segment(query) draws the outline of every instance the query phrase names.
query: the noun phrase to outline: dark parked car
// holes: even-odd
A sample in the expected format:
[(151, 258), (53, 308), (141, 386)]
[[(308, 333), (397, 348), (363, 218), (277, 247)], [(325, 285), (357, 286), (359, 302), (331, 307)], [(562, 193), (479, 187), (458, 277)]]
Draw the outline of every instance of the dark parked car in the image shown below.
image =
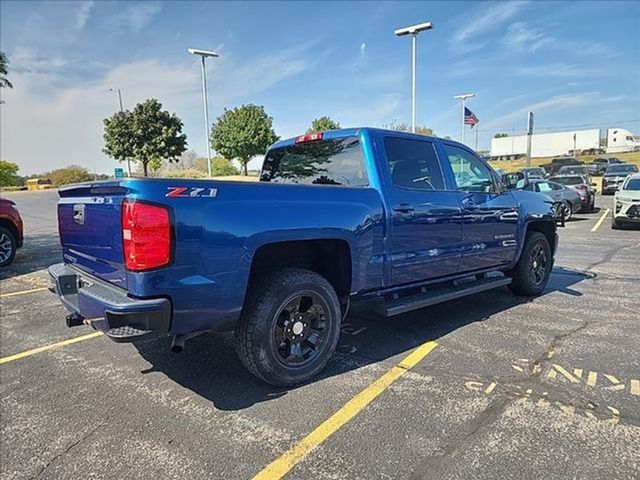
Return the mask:
[(562, 214), (565, 220), (569, 220), (573, 214), (581, 210), (582, 206), (582, 201), (577, 191), (571, 188), (555, 182), (545, 180), (539, 181), (529, 181), (522, 189), (542, 193), (552, 198), (556, 206), (558, 215)]
[(585, 177), (589, 184), (591, 183), (591, 178), (586, 165), (567, 165), (569, 166), (564, 166), (559, 169), (555, 176), (576, 175), (580, 175)]
[(628, 175), (639, 172), (637, 165), (625, 163), (623, 164), (618, 164), (609, 166), (603, 175), (602, 186), (602, 194), (607, 195), (615, 193), (620, 187)]
[(567, 175), (558, 175), (550, 178), (549, 180), (563, 185), (572, 188), (577, 191), (581, 199), (581, 211), (589, 212), (593, 212), (595, 208), (595, 202), (596, 190), (591, 185), (588, 178), (582, 175), (572, 174)]
[(12, 263), (18, 248), (22, 247), (23, 243), (23, 223), (14, 202), (6, 199), (0, 199), (0, 267), (5, 267)]
[(583, 163), (572, 157), (559, 157), (551, 159), (553, 160), (548, 164), (541, 165), (540, 167), (544, 169), (549, 175), (553, 175), (557, 173), (562, 166), (571, 165), (582, 165)]
[(546, 171), (541, 167), (529, 167), (519, 170), (524, 176), (527, 180), (543, 180), (546, 176)]
[(606, 170), (608, 166), (623, 163), (623, 161), (615, 157), (597, 157), (591, 163), (586, 165), (590, 175), (599, 176), (603, 175)]

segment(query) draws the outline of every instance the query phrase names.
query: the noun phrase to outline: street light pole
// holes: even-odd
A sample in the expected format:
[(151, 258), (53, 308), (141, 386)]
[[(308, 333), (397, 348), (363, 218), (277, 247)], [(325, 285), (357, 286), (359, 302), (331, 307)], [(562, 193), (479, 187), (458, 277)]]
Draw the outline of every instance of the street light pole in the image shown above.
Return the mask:
[(464, 128), (465, 124), (464, 120), (465, 112), (466, 101), (467, 99), (475, 97), (475, 93), (464, 94), (456, 95), (452, 98), (461, 100), (461, 143), (464, 143), (465, 139), (465, 130)]
[[(123, 105), (121, 90), (120, 88), (114, 89), (109, 87), (109, 91), (117, 91), (119, 103), (120, 112), (124, 112)], [(128, 157), (126, 160), (128, 177), (130, 178), (132, 176), (130, 159)]]
[(403, 36), (410, 34), (412, 38), (412, 133), (415, 133), (416, 129), (416, 89), (417, 67), (417, 36), (419, 32), (434, 28), (431, 22), (426, 22), (424, 23), (418, 24), (407, 27), (396, 29), (394, 32), (396, 36)]
[(216, 52), (189, 48), (188, 52), (195, 55), (199, 55), (201, 58), (202, 85), (203, 93), (204, 111), (205, 135), (208, 163), (208, 177), (211, 179), (212, 175), (211, 154), (210, 137), (209, 131), (210, 127), (209, 123), (208, 102), (206, 75), (206, 68), (205, 61), (207, 57), (216, 57), (220, 56)]
[(416, 81), (417, 47), (417, 33), (412, 33), (412, 133), (415, 133), (416, 129)]

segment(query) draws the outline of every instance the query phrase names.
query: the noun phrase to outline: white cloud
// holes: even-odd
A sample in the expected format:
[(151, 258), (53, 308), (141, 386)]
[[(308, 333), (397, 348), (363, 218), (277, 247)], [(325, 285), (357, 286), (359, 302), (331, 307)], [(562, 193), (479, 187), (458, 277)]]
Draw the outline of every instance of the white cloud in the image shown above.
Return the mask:
[(366, 44), (364, 41), (360, 46), (359, 50), (361, 58), (362, 57), (364, 57), (366, 53)]
[(146, 2), (128, 5), (120, 14), (115, 17), (116, 26), (123, 27), (133, 32), (138, 32), (145, 28), (162, 9), (162, 5), (157, 2)]
[[(190, 146), (201, 153), (205, 151), (202, 121), (202, 105), (200, 69), (197, 61), (187, 64), (170, 64), (153, 60), (124, 63), (108, 71), (97, 80), (77, 82), (71, 87), (60, 87), (58, 80), (67, 68), (64, 64), (56, 71), (51, 64), (52, 71), (45, 76), (38, 68), (38, 61), (25, 50), (20, 58), (25, 68), (11, 76), (16, 88), (3, 92), (2, 141), (2, 158), (19, 164), (21, 174), (36, 173), (72, 164), (79, 164), (99, 172), (109, 172), (117, 163), (102, 154), (103, 119), (114, 113), (118, 107), (117, 97), (109, 88), (121, 88), (125, 108), (131, 109), (137, 103), (151, 97), (158, 98), (166, 109), (177, 114), (183, 119)], [(293, 48), (257, 58), (250, 58), (240, 63), (229, 56), (208, 62), (211, 120), (225, 107), (252, 101), (255, 96), (284, 80), (300, 73), (310, 66), (303, 49)]]
[(603, 72), (587, 67), (582, 67), (576, 64), (549, 63), (549, 64), (519, 67), (514, 70), (516, 75), (532, 77), (559, 78), (577, 78), (598, 76), (603, 74)]
[(479, 42), (477, 38), (497, 28), (504, 22), (512, 18), (520, 11), (524, 4), (523, 2), (504, 2), (506, 3), (484, 4), (471, 12), (466, 12), (463, 16), (459, 18), (461, 25), (454, 32), (451, 38), (451, 45), (453, 49), (459, 52), (467, 52), (481, 48), (486, 44), (483, 42)]
[(539, 29), (531, 26), (523, 22), (515, 22), (509, 26), (503, 40), (505, 44), (517, 50), (524, 51), (534, 52), (543, 46), (553, 44), (556, 40), (551, 36)]
[(85, 1), (80, 4), (77, 10), (76, 15), (76, 26), (80, 31), (84, 28), (90, 16), (92, 10), (95, 4), (94, 0), (88, 0), (90, 1)]
[(43, 74), (58, 72), (67, 65), (67, 61), (59, 55), (40, 55), (33, 49), (21, 46), (17, 46), (12, 51), (10, 59), (12, 69), (18, 72), (27, 72)]
[(611, 96), (603, 96), (598, 92), (585, 92), (581, 93), (556, 95), (548, 99), (536, 102), (519, 108), (497, 118), (488, 121), (483, 125), (483, 129), (505, 128), (511, 125), (514, 120), (524, 122), (527, 112), (530, 111), (537, 115), (547, 112), (570, 109), (574, 113), (576, 108), (586, 106), (606, 105), (609, 106), (615, 103), (626, 101), (627, 97), (623, 95)]

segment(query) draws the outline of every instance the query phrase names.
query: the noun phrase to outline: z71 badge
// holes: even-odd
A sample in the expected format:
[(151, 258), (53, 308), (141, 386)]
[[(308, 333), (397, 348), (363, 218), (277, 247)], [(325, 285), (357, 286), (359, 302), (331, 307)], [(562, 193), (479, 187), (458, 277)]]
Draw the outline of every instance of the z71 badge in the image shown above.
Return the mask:
[(167, 187), (168, 192), (164, 197), (202, 197), (215, 198), (217, 195), (217, 188), (184, 187)]

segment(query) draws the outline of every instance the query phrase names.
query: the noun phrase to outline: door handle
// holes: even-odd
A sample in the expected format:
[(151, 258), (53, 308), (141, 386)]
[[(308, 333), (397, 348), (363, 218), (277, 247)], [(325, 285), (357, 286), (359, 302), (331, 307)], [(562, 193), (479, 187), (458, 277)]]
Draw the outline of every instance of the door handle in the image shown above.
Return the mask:
[(393, 207), (394, 211), (399, 213), (408, 214), (413, 213), (415, 209), (414, 210), (413, 206), (407, 203), (401, 203)]

